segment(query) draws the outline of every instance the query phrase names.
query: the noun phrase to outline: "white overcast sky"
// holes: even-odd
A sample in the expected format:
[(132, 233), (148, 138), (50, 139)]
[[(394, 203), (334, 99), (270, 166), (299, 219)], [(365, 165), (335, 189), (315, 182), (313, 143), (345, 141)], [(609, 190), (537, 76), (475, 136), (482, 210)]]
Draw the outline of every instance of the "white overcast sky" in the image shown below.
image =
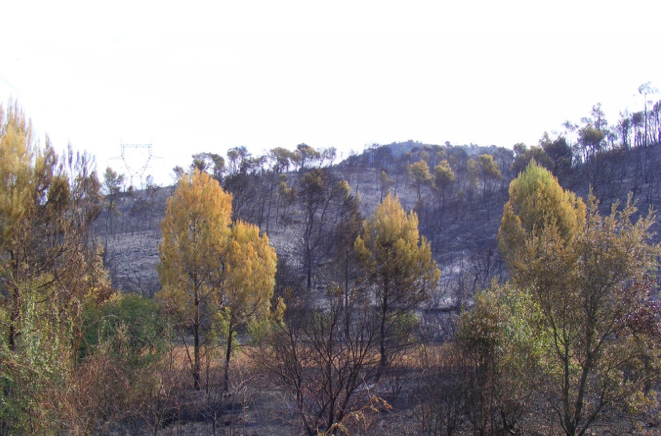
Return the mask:
[[(120, 154), (120, 143), (153, 143), (155, 159), (149, 170), (162, 185), (171, 183), (170, 172), (175, 165), (187, 166), (194, 152), (209, 151), (224, 155), (228, 148), (245, 144), (255, 155), (276, 146), (291, 148), (302, 142), (318, 148), (334, 146), (346, 157), (351, 150), (362, 151), (364, 144), (412, 140), (438, 144), (442, 143), (511, 146), (519, 141), (534, 146), (545, 131), (560, 130), (563, 120), (579, 121), (599, 101), (612, 123), (622, 109), (637, 110), (643, 105), (636, 88), (647, 81), (661, 87), (661, 2), (655, 1), (413, 1), (220, 1), (210, 2), (80, 1), (7, 1), (0, 10), (0, 102), (16, 97), (40, 134), (48, 133), (58, 151), (69, 143), (96, 156), (100, 174), (108, 164), (122, 171), (123, 161), (110, 159)], [(135, 152), (126, 155), (138, 168), (146, 155)]]

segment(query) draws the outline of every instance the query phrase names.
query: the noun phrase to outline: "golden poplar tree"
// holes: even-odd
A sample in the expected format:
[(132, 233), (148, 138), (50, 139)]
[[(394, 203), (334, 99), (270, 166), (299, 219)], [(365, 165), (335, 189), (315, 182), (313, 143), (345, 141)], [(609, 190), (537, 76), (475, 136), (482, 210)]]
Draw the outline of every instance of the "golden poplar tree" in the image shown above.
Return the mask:
[(432, 258), (431, 247), (424, 236), (419, 235), (417, 215), (412, 211), (407, 215), (403, 209), (397, 197), (388, 194), (372, 216), (363, 223), (363, 235), (356, 238), (355, 249), (360, 265), (373, 289), (379, 307), (378, 312), (380, 328), (380, 363), (382, 369), (387, 366), (390, 351), (388, 347), (398, 348), (401, 344), (398, 328), (406, 315), (410, 315), (428, 296), (429, 291), (435, 288), (440, 277), (440, 272)]
[(163, 239), (159, 247), (160, 264), (159, 275), (163, 288), (158, 297), (164, 299), (188, 325), (193, 336), (193, 355), (189, 357), (195, 389), (200, 389), (201, 349), (207, 332), (206, 328), (219, 310), (227, 317), (227, 344), (225, 386), (227, 388), (229, 362), (233, 334), (238, 326), (265, 313), (268, 309), (275, 282), (276, 255), (266, 236), (260, 236), (258, 228), (250, 224), (239, 222), (232, 224), (231, 219), (232, 196), (224, 192), (216, 180), (206, 173), (196, 170), (189, 176), (183, 175), (173, 196), (168, 200), (165, 217), (161, 224)]

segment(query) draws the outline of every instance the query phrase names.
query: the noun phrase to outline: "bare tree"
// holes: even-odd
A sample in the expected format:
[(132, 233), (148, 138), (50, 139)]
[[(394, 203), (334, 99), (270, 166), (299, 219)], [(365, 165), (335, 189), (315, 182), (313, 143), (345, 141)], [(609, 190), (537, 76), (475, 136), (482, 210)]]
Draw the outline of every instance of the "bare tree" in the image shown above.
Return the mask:
[(349, 336), (345, 332), (345, 318), (349, 313), (344, 304), (341, 289), (331, 288), (328, 295), (328, 303), (325, 308), (313, 310), (310, 306), (297, 307), (295, 301), (290, 301), (285, 321), (277, 324), (267, 340), (262, 343), (256, 356), (263, 367), (276, 376), (275, 380), (282, 386), (295, 404), (304, 430), (311, 436), (319, 434), (336, 434), (342, 429), (351, 428), (353, 420), (366, 408), (382, 402), (371, 391), (379, 367), (378, 322), (368, 302), (364, 301), (353, 305)]

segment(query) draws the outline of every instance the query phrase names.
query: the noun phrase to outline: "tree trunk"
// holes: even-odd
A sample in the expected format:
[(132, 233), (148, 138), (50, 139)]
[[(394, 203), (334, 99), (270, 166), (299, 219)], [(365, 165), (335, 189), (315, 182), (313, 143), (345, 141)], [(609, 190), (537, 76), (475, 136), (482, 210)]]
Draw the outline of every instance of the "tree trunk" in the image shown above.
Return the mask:
[(387, 277), (384, 283), (384, 292), (382, 302), (380, 325), (380, 363), (378, 371), (377, 379), (380, 378), (387, 365), (386, 335), (386, 318), (388, 307), (388, 282)]
[(305, 262), (307, 281), (307, 290), (310, 291), (311, 289), (311, 281), (312, 261), (312, 257), (311, 240), (310, 242), (311, 234), (310, 236), (312, 226), (310, 224), (310, 230), (306, 229), (305, 240)]
[(349, 255), (348, 251), (345, 246), (344, 272), (345, 290), (344, 288), (345, 298), (345, 333), (347, 338), (349, 339), (351, 318), (350, 314), (349, 303), (349, 268), (350, 268), (349, 261)]
[(270, 224), (271, 208), (273, 193), (274, 188), (273, 181), (271, 181), (270, 184), (270, 188), (268, 204), (267, 208), (266, 221), (266, 231), (267, 235), (269, 234), (270, 230)]
[(224, 392), (227, 392), (229, 387), (229, 371), (231, 352), (233, 333), (233, 327), (231, 322), (228, 330), (228, 334), (226, 354), (224, 373)]
[(192, 371), (193, 372), (194, 390), (201, 390), (200, 374), (201, 372), (200, 357), (200, 307), (199, 309), (200, 302), (198, 298), (196, 298), (194, 304), (195, 304), (194, 325), (194, 359)]

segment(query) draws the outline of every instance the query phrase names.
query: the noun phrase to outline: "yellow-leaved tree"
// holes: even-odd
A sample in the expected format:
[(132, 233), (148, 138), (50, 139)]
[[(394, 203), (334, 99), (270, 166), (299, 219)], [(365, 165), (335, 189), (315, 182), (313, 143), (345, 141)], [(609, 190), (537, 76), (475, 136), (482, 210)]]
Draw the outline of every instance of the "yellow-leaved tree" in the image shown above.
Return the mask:
[[(502, 221), (498, 236), (499, 247), (511, 269), (516, 267), (515, 263), (521, 260), (521, 252), (527, 239), (538, 237), (550, 226), (556, 227), (563, 241), (568, 242), (581, 230), (585, 222), (586, 210), (585, 203), (573, 193), (562, 188), (555, 177), (547, 170), (531, 160), (524, 172), (511, 182), (509, 190), (510, 199), (504, 206)], [(525, 269), (525, 264), (520, 266)]]
[(429, 166), (425, 160), (421, 160), (410, 165), (408, 171), (409, 175), (412, 180), (411, 184), (416, 190), (418, 202), (422, 201), (421, 200), (422, 191), (423, 186), (427, 185), (434, 179), (430, 173)]
[(269, 244), (268, 235), (260, 236), (258, 226), (238, 221), (232, 226), (231, 235), (224, 258), (224, 271), (221, 292), (216, 294), (218, 307), (222, 309), (226, 324), (227, 341), (226, 350), (224, 382), (224, 390), (228, 390), (229, 378), (229, 371), (233, 334), (240, 325), (247, 323), (257, 318), (266, 316), (270, 308), (270, 302), (275, 284), (275, 276), (277, 261), (275, 250)]
[[(253, 225), (239, 222), (232, 224), (231, 217), (232, 196), (224, 191), (213, 177), (196, 169), (191, 174), (182, 177), (173, 196), (168, 200), (165, 217), (161, 224), (163, 239), (159, 246), (159, 276), (163, 288), (158, 297), (166, 301), (170, 308), (176, 312), (181, 320), (182, 334), (187, 330), (193, 337), (193, 355), (187, 354), (191, 368), (195, 388), (200, 389), (201, 351), (215, 313), (219, 311), (229, 316), (228, 331), (228, 350), (226, 360), (226, 371), (229, 365), (232, 335), (237, 326), (251, 318), (267, 311), (274, 284), (276, 258), (274, 250), (270, 247), (266, 236), (260, 236), (257, 228)], [(225, 374), (226, 385), (229, 377)]]
[(388, 194), (372, 216), (363, 223), (363, 235), (356, 239), (355, 250), (359, 263), (374, 294), (379, 307), (378, 312), (380, 331), (380, 364), (382, 370), (387, 366), (389, 355), (407, 342), (403, 340), (402, 329), (406, 323), (406, 318), (428, 298), (429, 291), (435, 288), (440, 277), (440, 272), (432, 258), (430, 245), (425, 238), (419, 235), (417, 215), (412, 211), (407, 215), (396, 196)]
[[(529, 333), (537, 336), (541, 354), (539, 360), (538, 385), (530, 388), (539, 390), (550, 406), (567, 436), (584, 435), (609, 407), (626, 406), (625, 410), (633, 410), (629, 401), (640, 399), (641, 393), (656, 401), (648, 389), (660, 347), (658, 324), (661, 311), (650, 293), (661, 247), (650, 243), (650, 228), (657, 218), (651, 213), (634, 221), (636, 210), (630, 199), (620, 211), (615, 203), (609, 215), (601, 216), (595, 197), (590, 196), (587, 206), (575, 194), (564, 190), (550, 172), (532, 162), (510, 185), (510, 201), (506, 204), (498, 237), (515, 286), (531, 303), (527, 309), (536, 311)], [(523, 319), (530, 314), (513, 313), (517, 319)]]
[(0, 427), (4, 434), (47, 434), (63, 422), (63, 407), (52, 398), (71, 384), (70, 378), (76, 366), (77, 347), (82, 337), (82, 311), (108, 297), (109, 291), (97, 248), (91, 233), (91, 225), (101, 208), (100, 185), (87, 155), (75, 155), (70, 148), (60, 159), (47, 139), (42, 147), (21, 107), (13, 101), (6, 110), (0, 104), (0, 386)]

